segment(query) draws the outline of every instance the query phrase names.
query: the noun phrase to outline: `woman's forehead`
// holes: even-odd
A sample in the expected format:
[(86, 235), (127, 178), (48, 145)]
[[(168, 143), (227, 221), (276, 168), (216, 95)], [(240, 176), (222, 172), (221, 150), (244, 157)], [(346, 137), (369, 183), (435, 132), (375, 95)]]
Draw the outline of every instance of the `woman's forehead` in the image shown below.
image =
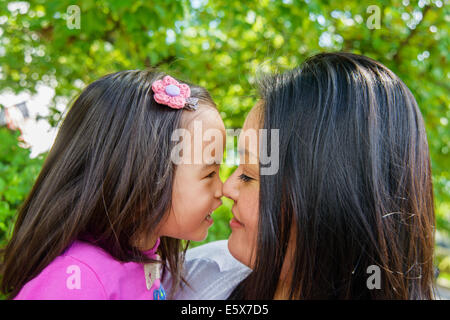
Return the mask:
[(262, 125), (262, 102), (258, 101), (248, 114), (244, 124), (243, 128), (239, 137), (238, 149), (240, 154), (247, 157), (245, 163), (254, 163), (258, 161), (259, 139), (259, 131)]
[(250, 128), (258, 130), (262, 127), (262, 115), (264, 103), (263, 100), (259, 100), (252, 108), (248, 114), (246, 118), (244, 123), (243, 130), (250, 129)]

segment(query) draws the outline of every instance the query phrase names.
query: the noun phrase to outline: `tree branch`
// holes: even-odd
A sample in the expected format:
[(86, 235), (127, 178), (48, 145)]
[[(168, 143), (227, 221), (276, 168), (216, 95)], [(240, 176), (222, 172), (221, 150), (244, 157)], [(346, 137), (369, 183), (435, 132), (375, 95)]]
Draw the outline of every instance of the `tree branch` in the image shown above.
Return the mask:
[(409, 42), (414, 36), (417, 33), (419, 25), (424, 21), (427, 13), (431, 7), (432, 6), (427, 5), (423, 7), (425, 8), (422, 12), (422, 17), (421, 21), (417, 24), (415, 28), (411, 30), (407, 37), (400, 42), (398, 49), (394, 55), (393, 57), (393, 61), (398, 65), (400, 62), (400, 58), (401, 52), (404, 47), (408, 45)]

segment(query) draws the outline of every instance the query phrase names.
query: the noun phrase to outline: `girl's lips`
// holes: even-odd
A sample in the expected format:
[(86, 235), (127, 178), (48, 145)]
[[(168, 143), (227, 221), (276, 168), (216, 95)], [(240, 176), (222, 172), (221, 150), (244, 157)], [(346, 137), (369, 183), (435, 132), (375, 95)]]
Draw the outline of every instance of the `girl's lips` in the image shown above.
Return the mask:
[(205, 218), (206, 221), (211, 225), (212, 225), (214, 221), (212, 217), (212, 215), (216, 209), (217, 209), (222, 205), (222, 201), (220, 201), (219, 205), (216, 206)]
[(214, 221), (211, 216), (212, 213), (205, 218), (205, 220), (209, 223), (207, 224), (212, 225)]

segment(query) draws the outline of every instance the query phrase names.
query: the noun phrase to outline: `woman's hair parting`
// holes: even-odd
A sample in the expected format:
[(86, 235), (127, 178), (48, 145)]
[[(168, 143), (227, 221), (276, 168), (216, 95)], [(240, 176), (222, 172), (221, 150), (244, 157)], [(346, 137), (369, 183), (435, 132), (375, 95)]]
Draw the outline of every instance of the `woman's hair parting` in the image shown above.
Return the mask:
[(433, 297), (434, 208), (429, 151), (423, 119), (415, 99), (405, 84), (385, 66), (367, 57), (348, 53), (323, 53), (311, 57), (298, 68), (288, 72), (261, 79), (263, 128), (268, 130), (270, 142), (270, 129), (279, 129), (279, 172), (274, 175), (262, 175), (260, 181), (259, 230), (254, 271), (232, 294), (229, 298), (273, 299), (290, 241), (294, 252), (286, 282), (290, 287), (290, 297), (297, 299), (429, 299)]
[[(107, 75), (87, 86), (73, 103), (59, 130), (56, 140), (31, 191), (19, 211), (12, 236), (3, 253), (3, 263), (1, 273), (1, 291), (13, 298), (27, 282), (36, 276), (53, 260), (58, 256), (76, 239), (84, 239), (104, 249), (119, 261), (152, 262), (136, 247), (136, 240), (154, 231), (158, 224), (163, 221), (170, 209), (175, 166), (170, 159), (172, 145), (171, 134), (179, 127), (182, 111), (156, 102), (151, 84), (164, 79), (166, 74), (152, 70), (129, 70)], [(179, 275), (187, 245), (183, 248), (181, 240), (162, 237), (159, 249), (164, 267), (171, 270), (175, 289), (183, 281)], [(203, 88), (189, 84), (191, 99), (215, 106), (208, 92)]]

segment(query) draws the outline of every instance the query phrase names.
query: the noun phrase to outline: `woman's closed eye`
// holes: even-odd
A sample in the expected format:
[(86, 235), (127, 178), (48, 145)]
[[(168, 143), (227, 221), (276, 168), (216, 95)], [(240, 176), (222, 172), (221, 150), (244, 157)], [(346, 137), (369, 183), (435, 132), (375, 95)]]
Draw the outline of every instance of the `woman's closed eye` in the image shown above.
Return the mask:
[(243, 181), (244, 182), (248, 182), (252, 180), (254, 180), (254, 179), (244, 174), (240, 174), (242, 175), (239, 175), (239, 179)]

